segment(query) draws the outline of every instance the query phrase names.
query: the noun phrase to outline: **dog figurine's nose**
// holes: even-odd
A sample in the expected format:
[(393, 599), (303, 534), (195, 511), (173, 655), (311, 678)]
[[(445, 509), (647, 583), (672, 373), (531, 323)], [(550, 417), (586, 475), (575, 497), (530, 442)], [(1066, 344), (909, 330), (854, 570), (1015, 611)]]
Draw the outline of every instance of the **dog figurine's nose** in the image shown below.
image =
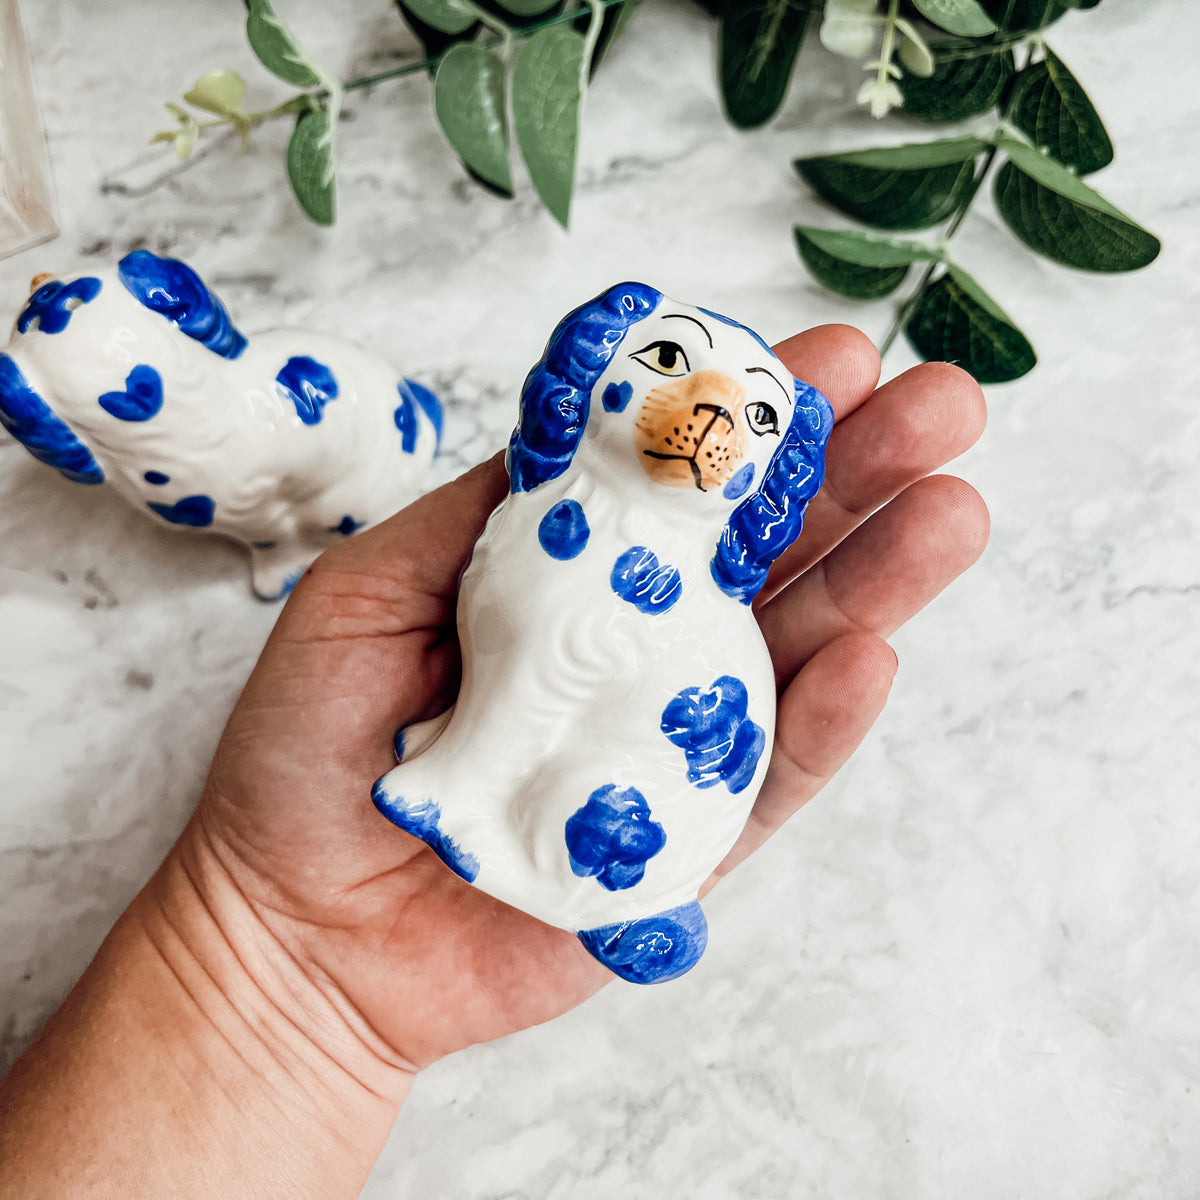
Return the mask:
[(703, 492), (722, 487), (738, 469), (747, 446), (744, 431), (738, 421), (746, 400), (744, 386), (722, 371), (704, 370), (653, 390), (646, 398), (635, 422), (635, 439), (643, 468), (652, 481), (666, 487), (695, 487)]
[(33, 277), (30, 283), (30, 295), (34, 293), (43, 285), (47, 282), (55, 278), (54, 273), (48, 272), (38, 274)]

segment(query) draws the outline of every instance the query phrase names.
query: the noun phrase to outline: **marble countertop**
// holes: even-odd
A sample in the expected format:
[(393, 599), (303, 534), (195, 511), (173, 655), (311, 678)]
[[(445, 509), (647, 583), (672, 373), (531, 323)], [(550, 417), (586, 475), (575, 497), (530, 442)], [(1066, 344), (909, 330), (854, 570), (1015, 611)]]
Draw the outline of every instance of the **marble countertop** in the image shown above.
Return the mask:
[[(422, 1076), (364, 1193), (369, 1199), (660, 1197), (933, 1200), (938, 1197), (1185, 1200), (1200, 1193), (1200, 736), (1200, 370), (1194, 57), (1200, 14), (1189, 0), (1109, 0), (1093, 12), (1067, 16), (1050, 38), (1104, 113), (1119, 153), (1097, 186), (1164, 240), (1160, 260), (1134, 276), (1090, 276), (1055, 267), (1016, 247), (985, 200), (963, 228), (962, 258), (1034, 340), (1042, 362), (1023, 382), (990, 389), (990, 431), (957, 466), (993, 510), (992, 545), (978, 566), (895, 638), (901, 670), (886, 714), (844, 773), (709, 902), (712, 948), (692, 975), (664, 988), (615, 985), (561, 1021), (449, 1059)], [(726, 126), (716, 101), (712, 24), (683, 0), (654, 0), (601, 73), (590, 96), (572, 232), (565, 236), (522, 186), (508, 205), (469, 185), (434, 129), (425, 79), (413, 76), (352, 97), (343, 135), (339, 226), (321, 231), (301, 217), (282, 178), (283, 125), (262, 129), (245, 159), (225, 139), (184, 169), (143, 144), (196, 75), (219, 66), (242, 70), (263, 107), (284, 91), (252, 61), (231, 4), (58, 1), (24, 6), (57, 189), (61, 238), (0, 263), (0, 296), (15, 314), (34, 272), (109, 263), (137, 245), (194, 262), (245, 327), (323, 326), (385, 351), (405, 373), (433, 384), (450, 405), (441, 481), (500, 446), (512, 421), (521, 378), (559, 315), (616, 278), (636, 278), (735, 315), (774, 340), (819, 321), (849, 321), (880, 337), (891, 309), (839, 301), (812, 283), (790, 247), (793, 222), (834, 222), (789, 169), (794, 156), (931, 135), (902, 118), (876, 125), (852, 104), (856, 71), (810, 43), (780, 119), (749, 135)], [(72, 487), (0, 436), (0, 1069), (25, 1047), (174, 838), (196, 798), (224, 718), (277, 612), (250, 599), (242, 552), (230, 543), (190, 543), (146, 521), (105, 490)], [(334, 68), (367, 74), (411, 46), (386, 0), (361, 0), (351, 21), (315, 0), (279, 5)], [(899, 346), (884, 365), (894, 375), (914, 360)]]

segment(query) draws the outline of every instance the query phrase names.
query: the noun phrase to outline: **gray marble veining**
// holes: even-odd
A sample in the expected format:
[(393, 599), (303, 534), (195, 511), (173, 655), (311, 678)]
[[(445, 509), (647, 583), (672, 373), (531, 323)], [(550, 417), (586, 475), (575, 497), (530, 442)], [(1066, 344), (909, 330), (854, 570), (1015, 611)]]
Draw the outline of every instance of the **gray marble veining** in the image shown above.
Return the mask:
[[(369, 1199), (647, 1197), (932, 1200), (937, 1197), (1186, 1200), (1200, 1193), (1200, 821), (1195, 810), (1200, 774), (1200, 448), (1194, 53), (1200, 18), (1188, 0), (1110, 0), (1093, 12), (1068, 17), (1050, 39), (1106, 115), (1118, 155), (1096, 186), (1163, 238), (1161, 259), (1138, 275), (1100, 278), (1060, 269), (1016, 247), (985, 199), (961, 231), (960, 257), (1031, 336), (1042, 362), (1024, 382), (990, 390), (992, 425), (980, 446), (956, 465), (992, 506), (993, 543), (980, 564), (895, 639), (902, 666), (887, 712), (846, 772), (709, 902), (712, 947), (693, 975), (660, 990), (615, 985), (561, 1022), (455, 1056), (422, 1077), (366, 1190)], [(382, 351), (449, 400), (444, 480), (503, 444), (524, 374), (558, 315), (617, 278), (636, 278), (731, 313), (775, 339), (818, 321), (849, 320), (880, 336), (891, 311), (837, 300), (811, 283), (790, 247), (792, 222), (837, 223), (791, 175), (792, 156), (930, 135), (898, 119), (877, 126), (853, 107), (854, 68), (807, 46), (785, 112), (768, 130), (738, 134), (722, 121), (715, 92), (712, 25), (682, 0), (648, 3), (591, 92), (572, 232), (563, 235), (523, 186), (509, 205), (470, 187), (434, 129), (426, 80), (414, 77), (353, 96), (342, 138), (340, 225), (321, 232), (298, 214), (282, 176), (283, 125), (260, 129), (245, 159), (227, 138), (182, 171), (143, 142), (168, 120), (160, 106), (217, 65), (243, 71), (257, 106), (284, 93), (252, 60), (229, 4), (24, 4), (58, 192), (61, 238), (0, 264), (0, 300), (14, 314), (35, 271), (110, 262), (137, 244), (190, 259), (251, 330), (282, 324), (324, 326)], [(26, 1044), (175, 836), (197, 796), (222, 722), (276, 614), (250, 599), (236, 546), (182, 541), (103, 492), (66, 484), (3, 437), (0, 465), (0, 1056), (5, 1064)], [(280, 6), (336, 69), (364, 74), (411, 46), (386, 0), (347, 7), (300, 0)], [(885, 366), (894, 374), (914, 360), (899, 346)]]

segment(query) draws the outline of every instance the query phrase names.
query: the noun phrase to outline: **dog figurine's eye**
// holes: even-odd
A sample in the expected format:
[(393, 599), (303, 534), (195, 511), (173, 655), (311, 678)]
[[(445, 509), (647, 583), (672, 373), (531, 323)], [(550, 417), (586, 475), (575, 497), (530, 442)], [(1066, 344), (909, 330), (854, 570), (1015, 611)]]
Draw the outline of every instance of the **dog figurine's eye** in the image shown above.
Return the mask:
[(666, 340), (659, 340), (630, 356), (635, 360), (660, 374), (670, 376), (681, 376), (688, 373), (690, 368), (685, 352), (679, 344)]
[(750, 405), (747, 409), (747, 418), (751, 429), (760, 436), (769, 433), (778, 434), (779, 430), (778, 417), (775, 409), (769, 404), (762, 402), (757, 402)]

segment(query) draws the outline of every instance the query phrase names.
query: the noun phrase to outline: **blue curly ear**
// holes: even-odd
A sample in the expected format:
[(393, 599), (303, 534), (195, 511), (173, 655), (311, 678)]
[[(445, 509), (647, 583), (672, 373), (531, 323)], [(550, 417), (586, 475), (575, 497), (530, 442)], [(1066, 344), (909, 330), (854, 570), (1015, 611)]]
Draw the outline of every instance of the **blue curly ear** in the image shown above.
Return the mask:
[(224, 358), (237, 359), (246, 348), (246, 339), (233, 324), (226, 309), (193, 269), (179, 260), (157, 256), (145, 249), (132, 251), (119, 261), (118, 274), (123, 285), (141, 304), (176, 324), (181, 331)]
[(629, 328), (653, 312), (662, 299), (661, 293), (645, 285), (630, 282), (619, 284), (567, 315), (553, 331), (541, 360), (530, 372), (523, 387), (519, 421), (509, 443), (507, 459), (511, 492), (529, 491), (563, 473), (569, 465), (587, 423), (591, 391), (607, 367)]
[(722, 531), (710, 568), (713, 579), (724, 593), (748, 605), (763, 585), (772, 562), (799, 536), (807, 503), (820, 487), (824, 477), (824, 449), (833, 425), (833, 414), (827, 399), (816, 389), (797, 380), (795, 384), (796, 406), (788, 428), (767, 469), (760, 488), (737, 507)]

